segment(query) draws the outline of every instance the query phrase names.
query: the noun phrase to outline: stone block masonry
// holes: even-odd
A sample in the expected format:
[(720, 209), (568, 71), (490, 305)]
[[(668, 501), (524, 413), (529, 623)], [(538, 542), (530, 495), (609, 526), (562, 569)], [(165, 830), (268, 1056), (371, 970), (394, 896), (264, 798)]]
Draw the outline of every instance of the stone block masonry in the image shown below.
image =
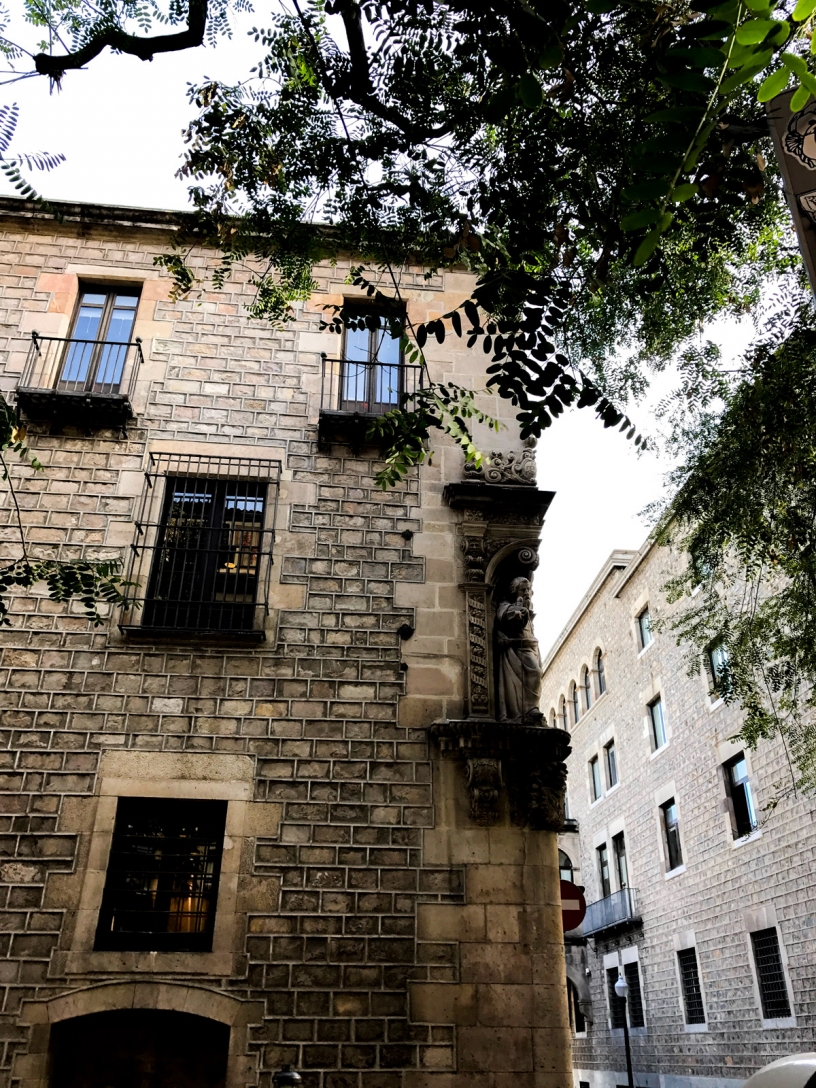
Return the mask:
[[(280, 332), (245, 316), (252, 285), (242, 272), (221, 291), (174, 302), (152, 259), (170, 245), (171, 222), (165, 214), (66, 206), (62, 225), (20, 202), (4, 200), (0, 268), (0, 387), (13, 399), (32, 333), (68, 337), (81, 283), (141, 285), (136, 326), (146, 359), (134, 392), (135, 419), (123, 433), (28, 421), (31, 446), (45, 470), (12, 469), (32, 556), (124, 558), (136, 538), (134, 522), (151, 452), (274, 458), (282, 467), (265, 641), (256, 646), (205, 644), (186, 633), (166, 641), (125, 638), (114, 615), (94, 630), (75, 606), (56, 605), (38, 591), (15, 597), (11, 627), (0, 629), (0, 1074), (5, 1084), (46, 1086), (51, 1024), (108, 1009), (188, 1010), (231, 1027), (227, 1087), (270, 1084), (275, 1070), (292, 1063), (310, 1088), (508, 1088), (565, 1088), (571, 1084), (563, 991), (554, 980), (562, 969), (554, 833), (474, 826), (464, 784), (428, 742), (431, 723), (463, 715), (467, 650), (457, 516), (441, 499), (444, 485), (461, 477), (461, 455), (443, 436), (434, 462), (388, 493), (376, 488), (377, 449), (318, 445), (321, 351), (340, 356), (340, 339), (318, 331), (324, 307), (355, 293), (343, 283), (351, 261), (317, 267), (318, 293)], [(96, 951), (93, 942), (117, 802), (120, 797), (223, 799), (228, 811), (212, 951), (199, 953)], [(417, 321), (462, 301), (462, 275), (427, 279), (412, 269), (403, 281), (410, 314)], [(432, 375), (481, 387), (483, 360), (450, 343), (429, 351)], [(17, 556), (19, 538), (6, 491), (0, 509), (0, 554)], [(200, 250), (191, 259), (203, 278), (216, 258)], [(484, 394), (481, 407), (508, 420), (507, 406)], [(501, 440), (512, 450), (516, 434), (508, 427)]]

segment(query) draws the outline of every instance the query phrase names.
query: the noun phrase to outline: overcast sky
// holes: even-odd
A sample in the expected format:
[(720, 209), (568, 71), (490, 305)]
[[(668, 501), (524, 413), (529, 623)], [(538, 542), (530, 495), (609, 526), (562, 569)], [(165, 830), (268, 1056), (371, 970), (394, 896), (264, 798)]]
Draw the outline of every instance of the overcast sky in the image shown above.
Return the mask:
[[(62, 90), (50, 94), (47, 80), (32, 79), (4, 87), (0, 103), (18, 101), (22, 115), (13, 151), (62, 151), (68, 160), (50, 175), (38, 175), (32, 180), (42, 193), (51, 198), (136, 206), (180, 209), (186, 207), (186, 183), (174, 177), (182, 152), (181, 131), (195, 113), (187, 103), (186, 86), (210, 78), (238, 82), (260, 58), (260, 47), (247, 37), (246, 30), (270, 22), (264, 15), (243, 15), (232, 41), (223, 41), (216, 50), (205, 48), (161, 56), (147, 63), (125, 56), (100, 55), (85, 71), (68, 73)], [(539, 444), (539, 487), (557, 492), (543, 531), (540, 568), (536, 578), (537, 633), (544, 652), (554, 641), (610, 552), (616, 548), (638, 549), (648, 530), (638, 512), (661, 494), (664, 466), (653, 453), (637, 457), (633, 445), (616, 431), (605, 431), (589, 410), (569, 413), (546, 433)], [(643, 430), (650, 430), (647, 409), (635, 407), (631, 412)], [(725, 326), (719, 338), (734, 342), (735, 330)], [(0, 191), (11, 191), (0, 174)]]

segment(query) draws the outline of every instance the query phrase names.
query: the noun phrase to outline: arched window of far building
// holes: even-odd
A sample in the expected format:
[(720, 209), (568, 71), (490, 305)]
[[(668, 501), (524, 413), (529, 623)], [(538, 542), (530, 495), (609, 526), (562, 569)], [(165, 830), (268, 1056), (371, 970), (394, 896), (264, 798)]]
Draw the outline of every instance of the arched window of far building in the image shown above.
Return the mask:
[(555, 728), (558, 724), (557, 720), (556, 711), (554, 707), (550, 709), (549, 719), (549, 723), (551, 727)]
[(560, 879), (572, 882), (574, 875), (574, 870), (571, 860), (564, 850), (559, 849), (558, 854)]
[(572, 706), (573, 724), (577, 724), (580, 719), (581, 714), (580, 709), (580, 701), (578, 687), (574, 681), (571, 686), (571, 700)]
[(567, 706), (565, 697), (562, 695), (560, 700), (559, 709), (559, 726), (565, 730), (568, 730), (569, 725), (568, 720)]
[(586, 667), (584, 667), (582, 675), (582, 685), (584, 696), (584, 701), (585, 709), (587, 710), (591, 707), (592, 701), (592, 692), (591, 675), (590, 670)]
[(600, 695), (606, 692), (606, 686), (604, 660), (603, 651), (599, 648), (596, 652), (596, 668), (598, 688), (598, 694)]

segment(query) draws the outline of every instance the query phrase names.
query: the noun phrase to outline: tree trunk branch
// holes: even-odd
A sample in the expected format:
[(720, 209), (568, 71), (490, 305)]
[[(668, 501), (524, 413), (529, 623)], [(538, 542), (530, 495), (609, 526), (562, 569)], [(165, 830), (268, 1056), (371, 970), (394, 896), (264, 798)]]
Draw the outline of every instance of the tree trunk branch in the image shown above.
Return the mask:
[(80, 69), (108, 47), (120, 52), (136, 56), (143, 60), (152, 60), (154, 54), (184, 50), (202, 45), (206, 25), (208, 10), (208, 0), (189, 0), (187, 28), (177, 33), (157, 36), (153, 38), (141, 38), (128, 34), (116, 27), (107, 28), (75, 52), (64, 55), (39, 54), (34, 57), (35, 68), (38, 74), (47, 75), (58, 82), (66, 70)]

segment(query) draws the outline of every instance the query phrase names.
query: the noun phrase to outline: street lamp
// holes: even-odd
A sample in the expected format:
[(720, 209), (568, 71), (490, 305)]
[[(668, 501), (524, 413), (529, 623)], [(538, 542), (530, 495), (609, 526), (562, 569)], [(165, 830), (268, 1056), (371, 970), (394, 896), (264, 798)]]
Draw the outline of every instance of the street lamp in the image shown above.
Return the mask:
[(627, 1001), (629, 990), (628, 985), (623, 974), (620, 974), (614, 986), (615, 992), (619, 999), (623, 1000), (623, 1024), (628, 1082), (628, 1088), (634, 1088), (634, 1083), (632, 1069), (628, 1022), (628, 1016)]

